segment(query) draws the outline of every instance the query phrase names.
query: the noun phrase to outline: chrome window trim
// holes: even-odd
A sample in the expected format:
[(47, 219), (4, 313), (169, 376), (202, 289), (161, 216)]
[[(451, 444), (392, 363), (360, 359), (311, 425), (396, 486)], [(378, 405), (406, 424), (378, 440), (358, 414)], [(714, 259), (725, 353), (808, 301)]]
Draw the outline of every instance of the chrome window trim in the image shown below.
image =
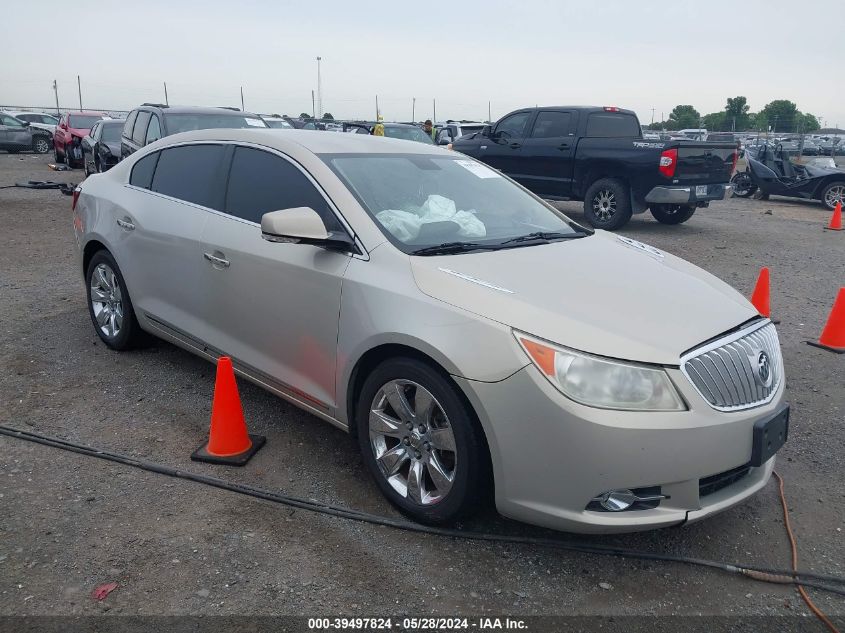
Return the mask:
[[(778, 340), (778, 353), (777, 382), (773, 383), (770, 393), (765, 398), (748, 403), (737, 405), (729, 405), (725, 406), (713, 404), (688, 373), (687, 362), (692, 359), (717, 349), (725, 347), (772, 324), (771, 319), (762, 319), (724, 337), (719, 338), (687, 352), (680, 359), (680, 369), (694, 389), (711, 408), (723, 412), (729, 412), (745, 410), (762, 406), (772, 401), (780, 390), (784, 375), (783, 354)], [(735, 390), (744, 389), (744, 385), (732, 385)], [(725, 382), (726, 389), (729, 383)], [(704, 367), (710, 373), (706, 366)]]

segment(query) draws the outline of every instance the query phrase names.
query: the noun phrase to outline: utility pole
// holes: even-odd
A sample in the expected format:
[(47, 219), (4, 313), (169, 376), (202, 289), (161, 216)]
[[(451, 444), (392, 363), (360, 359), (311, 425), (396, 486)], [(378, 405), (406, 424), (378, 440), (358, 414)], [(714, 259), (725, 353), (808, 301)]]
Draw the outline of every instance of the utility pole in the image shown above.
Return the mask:
[(415, 122), (415, 97), (412, 97), (412, 116), (411, 118), (412, 122)]
[(312, 119), (316, 118), (315, 94), (315, 93), (313, 89), (312, 89), (311, 93), (312, 99)]
[(317, 91), (316, 114), (318, 118), (322, 119), (323, 111), (322, 97), (321, 74), (321, 56), (316, 56), (317, 66)]
[(655, 108), (651, 108), (652, 112), (651, 124), (653, 127), (654, 122)]
[(243, 89), (241, 85), (240, 89), (241, 105), (242, 105), (241, 110), (242, 112), (245, 111), (244, 102)]
[(78, 85), (79, 101), (79, 105), (80, 111), (82, 111), (82, 107), (81, 86), (81, 80), (79, 75), (77, 75)]
[(437, 119), (436, 118), (436, 99), (433, 99), (433, 114), (432, 121), (436, 123)]
[(165, 103), (165, 104), (169, 106), (168, 95), (167, 91), (167, 87), (166, 82), (163, 82), (164, 87)]
[(774, 118), (774, 122), (772, 131), (774, 135), (776, 132), (776, 128), (778, 117), (780, 115), (775, 115)]
[(492, 122), (491, 111), (491, 102), (492, 101), (488, 100), (488, 121), (487, 119), (488, 124), (491, 124)]
[(59, 104), (57, 88), (57, 82), (54, 78), (53, 84), (53, 88), (55, 95), (55, 96), (57, 115), (60, 115)]
[(376, 121), (378, 121), (379, 113), (378, 95), (376, 93), (375, 97), (376, 113)]

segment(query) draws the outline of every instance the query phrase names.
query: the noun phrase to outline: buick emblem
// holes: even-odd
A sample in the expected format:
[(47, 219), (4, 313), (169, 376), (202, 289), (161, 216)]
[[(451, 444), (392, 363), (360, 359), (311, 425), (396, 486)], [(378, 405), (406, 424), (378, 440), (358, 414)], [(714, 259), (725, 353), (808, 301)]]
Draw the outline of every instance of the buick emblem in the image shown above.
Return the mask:
[(764, 387), (770, 387), (772, 383), (772, 374), (770, 358), (765, 351), (760, 350), (756, 355), (752, 357), (753, 367), (756, 371), (756, 380)]

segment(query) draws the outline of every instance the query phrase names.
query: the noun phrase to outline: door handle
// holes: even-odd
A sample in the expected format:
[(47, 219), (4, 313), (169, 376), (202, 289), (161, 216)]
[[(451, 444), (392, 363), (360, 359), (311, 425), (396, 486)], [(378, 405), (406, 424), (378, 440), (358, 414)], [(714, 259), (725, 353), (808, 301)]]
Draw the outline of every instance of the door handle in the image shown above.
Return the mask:
[(511, 142), (513, 143), (510, 143), (509, 147), (513, 149), (517, 149), (521, 147), (521, 144), (516, 142)]
[(570, 146), (570, 145), (566, 143), (562, 143), (556, 147), (559, 150), (564, 150), (569, 148)]
[(210, 253), (203, 253), (204, 258), (212, 263), (212, 264), (220, 266), (227, 269), (230, 265), (230, 261), (220, 257), (218, 257)]
[(128, 231), (131, 231), (135, 229), (135, 225), (130, 221), (125, 220), (121, 219), (117, 219), (117, 224), (122, 228)]

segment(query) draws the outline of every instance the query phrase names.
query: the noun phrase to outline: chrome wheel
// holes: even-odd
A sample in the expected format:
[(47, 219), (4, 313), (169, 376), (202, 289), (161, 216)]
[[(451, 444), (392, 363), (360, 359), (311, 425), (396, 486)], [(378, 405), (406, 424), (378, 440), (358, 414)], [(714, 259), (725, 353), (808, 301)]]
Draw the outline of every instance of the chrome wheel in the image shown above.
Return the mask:
[(96, 266), (91, 277), (90, 286), (90, 298), (92, 309), (97, 325), (106, 337), (113, 338), (119, 334), (123, 325), (124, 316), (121, 290), (116, 276), (113, 270), (105, 263), (101, 263)]
[(602, 189), (597, 192), (593, 198), (592, 205), (595, 217), (599, 220), (603, 222), (609, 221), (616, 213), (617, 209), (617, 201), (614, 192), (608, 189)]
[(825, 192), (825, 204), (830, 208), (834, 208), (837, 202), (845, 204), (845, 185), (833, 185)]
[(49, 153), (50, 145), (47, 140), (43, 137), (38, 137), (34, 143), (34, 151), (37, 153), (42, 154)]
[(369, 412), (369, 440), (379, 471), (393, 489), (401, 496), (415, 505), (426, 506), (439, 502), (449, 493), (455, 478), (457, 459), (455, 437), (450, 423), (441, 405), (429, 391), (419, 384), (409, 380), (396, 379), (384, 384), (376, 393)]

